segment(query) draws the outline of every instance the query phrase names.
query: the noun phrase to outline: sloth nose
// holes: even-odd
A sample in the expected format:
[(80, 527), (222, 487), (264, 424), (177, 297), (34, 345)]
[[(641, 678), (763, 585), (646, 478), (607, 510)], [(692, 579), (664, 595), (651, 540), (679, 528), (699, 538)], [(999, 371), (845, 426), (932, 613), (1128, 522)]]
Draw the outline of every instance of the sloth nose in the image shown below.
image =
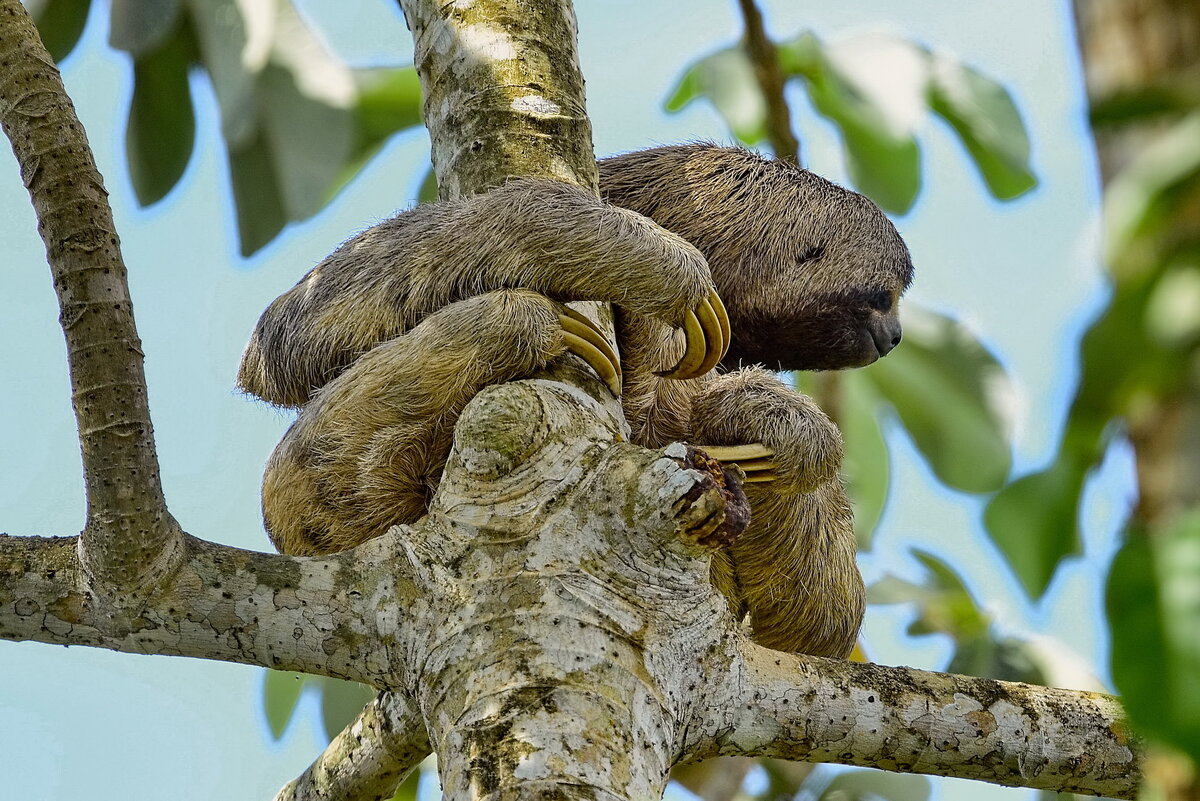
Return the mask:
[(902, 338), (902, 329), (898, 319), (892, 317), (884, 320), (880, 325), (873, 327), (872, 334), (880, 357), (887, 355), (899, 344)]

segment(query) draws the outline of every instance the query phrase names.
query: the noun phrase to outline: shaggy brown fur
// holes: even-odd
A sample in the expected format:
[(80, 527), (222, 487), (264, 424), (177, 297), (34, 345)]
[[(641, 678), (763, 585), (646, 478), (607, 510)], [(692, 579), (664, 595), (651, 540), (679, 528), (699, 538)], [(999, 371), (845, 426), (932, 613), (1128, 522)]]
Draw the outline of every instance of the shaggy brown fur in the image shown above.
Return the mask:
[(761, 442), (774, 450), (778, 480), (745, 486), (754, 512), (750, 530), (714, 562), (712, 575), (735, 609), (749, 613), (757, 641), (784, 650), (843, 657), (852, 648), (863, 613), (863, 585), (854, 560), (853, 520), (839, 477), (841, 442), (837, 429), (813, 403), (758, 368), (676, 382), (655, 375), (677, 361), (684, 347), (675, 327), (714, 282), (730, 313), (733, 341), (726, 367), (747, 361), (784, 369), (824, 369), (863, 365), (888, 352), (900, 339), (895, 304), (912, 277), (909, 253), (892, 225), (868, 200), (798, 168), (736, 149), (689, 145), (649, 150), (601, 161), (603, 203), (564, 183), (523, 180), (478, 197), (410, 210), (350, 240), (268, 308), (247, 347), (238, 381), (244, 389), (279, 405), (306, 405), (269, 462), (264, 483), (264, 516), (273, 541), (283, 552), (309, 554), (345, 549), (423, 514), (449, 452), (452, 428), (462, 407), (483, 386), (533, 372), (564, 351), (556, 301), (605, 300), (615, 303), (625, 380), (622, 400), (636, 442), (654, 448), (678, 439), (716, 446)]

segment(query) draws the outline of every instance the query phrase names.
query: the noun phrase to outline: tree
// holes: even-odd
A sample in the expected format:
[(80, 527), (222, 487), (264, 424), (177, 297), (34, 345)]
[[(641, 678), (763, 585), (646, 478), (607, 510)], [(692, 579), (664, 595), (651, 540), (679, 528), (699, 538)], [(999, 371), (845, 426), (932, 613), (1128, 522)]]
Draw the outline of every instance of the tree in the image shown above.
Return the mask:
[[(152, 516), (142, 521), (146, 524), (139, 527), (155, 533), (153, 537), (144, 539), (136, 543), (139, 547), (133, 550), (140, 550), (154, 554), (162, 550), (153, 543), (175, 543), (175, 548), (182, 542), (187, 542), (194, 546), (193, 554), (198, 561), (192, 561), (192, 566), (199, 570), (213, 570), (220, 572), (236, 569), (239, 565), (232, 564), (228, 561), (220, 562), (220, 559), (233, 558), (221, 555), (219, 551), (189, 540), (180, 539), (168, 518), (162, 515)], [(105, 548), (103, 544), (95, 546), (85, 545), (85, 558), (92, 558), (93, 552), (100, 560), (92, 574), (106, 577), (111, 574), (128, 587), (135, 590), (143, 583), (149, 586), (145, 575), (139, 576), (129, 568), (136, 565), (136, 559), (132, 564), (121, 558), (112, 563), (108, 560)], [(31, 541), (11, 544), (13, 558), (10, 564), (21, 568), (17, 571), (23, 579), (31, 579), (31, 572), (27, 568), (29, 559), (36, 560), (36, 552), (44, 546), (45, 550), (43, 554), (57, 553), (69, 562), (66, 556), (66, 550), (62, 543), (36, 545)], [(314, 652), (309, 655), (317, 661), (308, 665), (300, 655), (290, 656), (290, 661), (284, 660), (283, 664), (311, 669), (315, 667), (321, 671), (339, 673), (346, 675), (365, 677), (365, 674), (352, 673), (348, 665), (340, 664), (334, 669), (327, 660), (323, 660)], [(93, 541), (99, 543), (110, 542), (115, 546), (108, 551), (128, 550), (129, 541), (119, 536), (112, 536), (114, 532), (106, 526), (94, 523), (90, 528), (88, 538), (84, 539), (85, 544)], [(104, 461), (112, 458), (114, 454), (119, 453), (123, 440), (118, 440), (114, 447), (102, 442), (93, 448), (85, 447), (85, 451), (90, 457)], [(259, 562), (260, 557), (239, 557), (233, 561), (249, 559), (239, 566), (246, 569), (247, 565), (255, 566), (255, 575), (264, 576), (259, 568), (269, 563), (277, 565), (287, 562), (282, 557), (260, 558), (266, 561)], [(220, 652), (226, 656), (235, 657), (235, 652), (240, 654), (242, 658), (251, 658), (255, 660), (267, 660), (267, 652), (258, 652), (251, 656), (250, 655), (258, 646), (254, 646), (245, 651), (237, 647), (231, 647), (228, 643), (220, 648), (228, 649)], [(15, 622), (20, 625), (23, 619), (29, 618), (40, 612), (44, 605), (40, 605), (34, 614), (21, 614), (33, 608), (20, 602), (28, 599), (23, 597), (11, 604)], [(153, 473), (153, 467), (146, 463), (146, 453), (149, 446), (148, 427), (142, 426), (140, 430), (142, 459), (144, 463), (139, 470), (142, 476), (148, 475), (148, 470)], [(104, 499), (108, 493), (103, 482), (99, 481), (92, 486), (89, 496), (103, 506)], [(108, 599), (113, 605), (111, 611), (118, 621), (123, 616), (128, 614), (128, 608), (122, 608), (129, 599)], [(83, 629), (88, 621), (85, 615), (75, 622), (76, 630), (71, 633), (72, 638), (79, 637), (83, 642), (88, 638), (82, 635)], [(121, 625), (128, 627), (144, 618), (145, 613), (154, 606), (152, 602), (148, 608), (137, 610), (142, 614), (137, 617), (127, 619), (118, 624), (118, 629)], [(136, 520), (145, 513), (145, 508), (139, 509), (135, 507), (127, 510), (131, 520)], [(146, 505), (158, 509), (162, 508), (155, 497), (155, 493), (151, 491), (145, 496), (149, 499)], [(64, 608), (59, 611), (74, 616), (81, 612), (87, 612), (87, 608), (81, 609), (74, 607), (68, 609)], [(116, 497), (110, 499), (120, 508), (126, 501), (123, 493), (117, 492)], [(31, 171), (26, 174), (31, 179), (38, 178), (37, 170), (29, 166), (32, 162), (26, 159), (25, 164)], [(232, 600), (215, 595), (207, 600), (219, 605), (224, 601)], [(90, 435), (92, 427), (87, 422), (85, 417), (81, 430)], [(6, 636), (13, 634), (24, 636), (26, 632), (21, 630), (10, 630), (6, 627)], [(507, 168), (489, 164), (489, 169), (507, 171)], [(275, 584), (274, 589), (285, 591), (293, 588)], [(102, 220), (99, 226), (101, 230), (111, 230), (111, 224), (106, 228)], [(203, 601), (200, 606), (192, 608), (194, 614), (203, 608)], [(105, 425), (96, 427), (104, 437)], [(32, 595), (30, 597), (46, 599), (46, 595)], [(218, 653), (218, 651), (207, 651), (206, 655), (212, 656)], [(87, 344), (86, 340), (79, 346), (86, 351)], [(343, 568), (348, 563), (349, 557), (342, 560)], [(131, 385), (135, 387), (135, 396), (137, 380), (132, 380)], [(274, 576), (271, 578), (287, 580), (286, 577)], [(53, 595), (54, 587), (45, 588)], [(141, 645), (149, 644), (147, 640), (142, 639)], [(133, 342), (132, 337), (126, 336), (126, 341)], [(56, 576), (56, 581), (62, 580), (63, 576)], [(228, 585), (221, 592), (229, 592)], [(60, 633), (53, 636), (58, 637), (67, 636)], [(868, 703), (875, 703), (874, 696)], [(49, 580), (43, 577), (37, 580), (41, 581)], [(162, 588), (158, 586), (155, 590), (161, 592)], [(348, 622), (347, 625), (353, 628), (353, 623)], [(156, 609), (155, 614), (164, 611)], [(826, 665), (830, 669), (836, 671), (832, 666)], [(966, 690), (966, 684), (959, 687)], [(31, 180), (31, 184), (35, 184), (37, 180)], [(98, 634), (94, 636), (101, 637), (105, 635)], [(788, 752), (794, 756), (797, 752)], [(111, 331), (111, 326), (104, 326)], [(184, 573), (179, 573), (176, 580)], [(86, 253), (94, 252), (85, 249)], [(135, 599), (140, 603), (143, 599)], [(33, 621), (25, 620), (26, 624)], [(270, 586), (269, 580), (265, 585)], [(372, 586), (377, 582), (371, 581)], [(444, 177), (443, 184), (447, 183)]]

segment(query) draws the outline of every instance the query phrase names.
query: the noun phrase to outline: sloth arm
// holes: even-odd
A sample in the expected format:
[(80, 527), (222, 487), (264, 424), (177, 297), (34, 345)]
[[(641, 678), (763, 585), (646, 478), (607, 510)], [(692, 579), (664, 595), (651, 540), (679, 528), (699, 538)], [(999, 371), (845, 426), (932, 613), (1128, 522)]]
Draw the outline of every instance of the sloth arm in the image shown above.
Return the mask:
[(667, 374), (683, 378), (707, 372), (728, 345), (728, 322), (715, 295), (708, 263), (694, 246), (639, 214), (605, 204), (578, 187), (550, 179), (516, 180), (485, 194), (445, 203), (423, 205), (380, 223), (347, 241), (272, 304), (261, 317), (243, 355), (237, 383), (245, 390), (277, 405), (298, 406), (366, 351), (411, 329), (427, 315), (451, 303), (497, 289), (524, 287), (563, 302), (585, 300), (608, 301), (688, 331), (689, 348), (680, 364)]
[(454, 426), (465, 404), (487, 385), (528, 375), (569, 350), (571, 336), (607, 347), (597, 331), (554, 300), (527, 290), (499, 290), (453, 303), (431, 314), (412, 330), (374, 348), (314, 395), (275, 449), (264, 473), (262, 500), (264, 520), (272, 541), (281, 552), (297, 555), (325, 554), (346, 549), (383, 533), (391, 525), (413, 522), (424, 514), (450, 450)]

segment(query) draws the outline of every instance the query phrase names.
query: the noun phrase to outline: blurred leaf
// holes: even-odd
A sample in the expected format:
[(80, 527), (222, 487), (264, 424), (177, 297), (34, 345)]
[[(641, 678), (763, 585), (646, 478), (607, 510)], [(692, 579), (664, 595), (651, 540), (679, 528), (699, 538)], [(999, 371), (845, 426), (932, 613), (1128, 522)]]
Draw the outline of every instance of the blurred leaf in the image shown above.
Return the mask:
[(422, 91), (419, 76), (414, 66), (357, 71), (353, 74), (358, 92), (355, 116), (357, 126), (356, 155), (364, 155), (374, 152), (384, 140), (399, 131), (420, 125), (422, 121)]
[(260, 133), (241, 147), (229, 151), (230, 174), (237, 216), (241, 255), (248, 257), (272, 240), (288, 221), (281, 195), (277, 185), (274, 164), (269, 150)]
[(391, 801), (417, 801), (421, 775), (421, 771), (418, 769), (412, 772), (400, 785), (392, 797)]
[(879, 398), (870, 380), (855, 372), (840, 374), (842, 402), (838, 423), (844, 437), (843, 473), (853, 505), (857, 542), (859, 550), (869, 550), (874, 532), (882, 513), (887, 497), (889, 478), (889, 464), (888, 451), (878, 417)]
[(134, 84), (126, 131), (126, 151), (131, 180), (140, 205), (147, 206), (160, 201), (181, 178), (190, 159), (195, 139), (195, 124), (187, 72), (193, 55), (188, 27), (179, 26), (173, 36), (156, 49), (143, 52), (134, 59)]
[(362, 684), (320, 676), (322, 720), (327, 737), (331, 740), (356, 718), (363, 708), (375, 696), (375, 691)]
[(920, 159), (916, 142), (908, 132), (890, 123), (884, 112), (865, 95), (829, 58), (822, 43), (812, 33), (805, 33), (793, 40), (779, 43), (780, 63), (789, 74), (799, 75), (807, 81), (810, 97), (816, 109), (835, 123), (842, 135), (852, 180), (855, 186), (888, 212), (905, 213), (910, 209), (920, 188)]
[[(826, 44), (809, 31), (775, 45), (783, 74), (803, 79), (815, 108), (840, 130), (852, 183), (888, 212), (905, 213), (911, 208), (921, 188), (920, 154), (914, 135), (930, 109), (945, 118), (963, 142), (993, 196), (1004, 200), (1016, 197), (1037, 184), (1029, 166), (1029, 137), (1010, 94), (999, 84), (970, 67), (902, 39), (880, 34), (861, 35)], [(767, 138), (766, 106), (748, 58), (740, 46), (721, 50), (697, 61), (687, 69), (665, 104), (667, 111), (677, 111), (698, 97), (708, 98), (739, 140), (752, 146)]]
[(913, 554), (927, 572), (922, 584), (917, 584), (889, 574), (868, 588), (868, 602), (872, 604), (915, 603), (919, 612), (906, 631), (911, 637), (945, 633), (954, 640), (954, 652), (946, 668), (950, 672), (1013, 681), (1044, 684), (1047, 675), (1043, 667), (1044, 659), (1033, 640), (995, 635), (990, 614), (979, 607), (963, 580), (947, 563), (930, 553), (914, 549)]
[(74, 48), (84, 30), (91, 4), (90, 0), (27, 0), (26, 7), (36, 23), (41, 39), (55, 62), (61, 62)]
[(949, 634), (957, 643), (985, 636), (991, 620), (978, 606), (962, 580), (947, 564), (929, 552), (913, 549), (913, 555), (928, 572), (922, 584), (916, 584), (889, 574), (868, 589), (868, 603), (876, 604), (917, 603), (919, 614), (907, 629), (910, 637), (941, 633)]
[(1010, 199), (1021, 195), (1036, 185), (1036, 180), (1029, 167), (1030, 143), (1019, 113), (1009, 93), (1004, 87), (973, 69), (943, 56), (933, 56), (928, 96), (930, 107), (950, 124), (962, 140), (993, 195), (1000, 199)]
[[(1178, 241), (1187, 230), (1196, 235), (1196, 206), (1200, 201), (1200, 111), (1196, 111), (1166, 130), (1137, 154), (1136, 158), (1108, 183), (1104, 200), (1104, 217), (1106, 225), (1107, 253), (1111, 266), (1118, 268), (1128, 260), (1128, 250), (1144, 259), (1148, 256), (1159, 268), (1167, 255), (1159, 247), (1172, 243), (1154, 243), (1157, 247), (1147, 247), (1138, 240), (1152, 237), (1162, 230), (1179, 229), (1172, 238)], [(1118, 281), (1128, 277), (1117, 272)]]
[(927, 777), (874, 770), (856, 770), (838, 774), (828, 785), (820, 796), (820, 801), (874, 801), (879, 798), (888, 801), (927, 801), (931, 791), (931, 785)]
[(178, 23), (181, 6), (180, 0), (111, 0), (109, 43), (112, 48), (127, 51), (136, 58), (158, 48), (172, 32)]
[(1061, 559), (1081, 551), (1081, 541), (1078, 531), (1077, 508), (1089, 465), (1067, 458), (1059, 460), (1047, 470), (1022, 477), (1002, 489), (989, 503), (985, 511), (985, 524), (989, 535), (1001, 551), (1031, 598), (1038, 599), (1046, 592)]
[(766, 106), (751, 64), (742, 47), (722, 49), (696, 62), (688, 68), (664, 105), (668, 111), (679, 111), (697, 98), (707, 98), (726, 122), (737, 139), (752, 146), (766, 139)]
[(1175, 116), (1190, 112), (1200, 107), (1200, 87), (1191, 75), (1164, 76), (1159, 82), (1143, 84), (1132, 90), (1119, 90), (1105, 97), (1092, 99), (1089, 118), (1093, 128), (1117, 127), (1145, 122), (1154, 117)]
[(320, 210), (330, 197), (344, 163), (349, 156), (353, 137), (352, 120), (347, 110), (330, 106), (303, 93), (292, 74), (273, 64), (266, 68), (260, 79), (260, 122), (263, 139), (269, 150), (283, 205), (289, 220), (305, 219)]
[(309, 677), (304, 674), (266, 669), (264, 673), (263, 692), (263, 702), (268, 724), (274, 739), (279, 740), (286, 730), (298, 704), (300, 696)]
[(887, 357), (859, 372), (873, 382), (882, 396), (894, 407), (905, 428), (940, 480), (952, 487), (971, 492), (990, 492), (1001, 486), (1009, 473), (1011, 458), (1007, 435), (999, 409), (1000, 398), (1007, 389), (1005, 376), (998, 362), (962, 325), (947, 317), (927, 312), (912, 312), (906, 317), (904, 343)]
[(1129, 529), (1125, 543), (1112, 563), (1107, 590), (1107, 610), (1113, 636), (1113, 678), (1131, 719), (1142, 732), (1191, 754), (1200, 754), (1200, 658), (1200, 560), (1200, 509), (1194, 508), (1167, 527), (1152, 534), (1138, 528)]
[(235, 0), (187, 0), (189, 15), (196, 38), (201, 64), (208, 74), (220, 109), (222, 133), (228, 147), (238, 147), (252, 134), (256, 127), (255, 100), (255, 84), (262, 65), (248, 64), (243, 56), (248, 44), (248, 32), (239, 3)]
[(418, 191), (418, 203), (424, 203), (437, 202), (439, 193), (438, 185), (435, 172), (432, 167), (428, 169)]

